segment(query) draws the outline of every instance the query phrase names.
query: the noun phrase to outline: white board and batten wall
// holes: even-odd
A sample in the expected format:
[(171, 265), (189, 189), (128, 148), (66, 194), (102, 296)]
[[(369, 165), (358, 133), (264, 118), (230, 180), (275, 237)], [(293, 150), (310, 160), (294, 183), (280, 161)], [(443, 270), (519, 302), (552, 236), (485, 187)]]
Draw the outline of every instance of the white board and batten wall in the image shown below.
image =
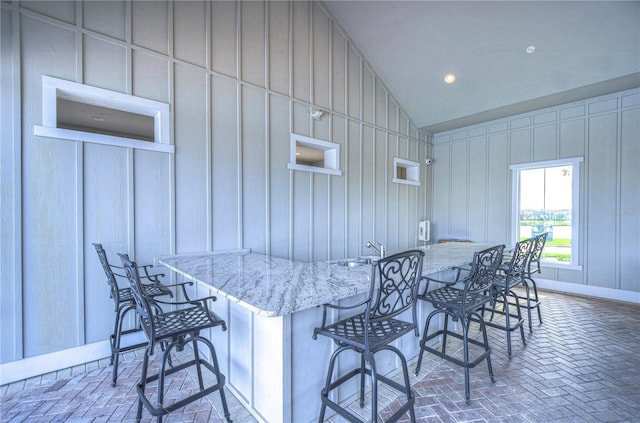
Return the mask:
[[(116, 252), (126, 252), (139, 263), (152, 263), (154, 256), (242, 248), (301, 261), (323, 260), (368, 253), (365, 242), (378, 239), (391, 250), (417, 245), (417, 222), (428, 218), (429, 168), (422, 167), (419, 186), (392, 183), (394, 157), (419, 162), (430, 155), (430, 146), (373, 70), (319, 2), (60, 2), (1, 2), (2, 111), (1, 178), (2, 201), (0, 375), (2, 383), (107, 356), (114, 308), (92, 242), (102, 242), (112, 262), (118, 263)], [(42, 125), (42, 83), (44, 75), (168, 104), (173, 154), (34, 135), (34, 127)], [(291, 132), (340, 144), (342, 177), (288, 170)], [(310, 116), (311, 108), (326, 111), (319, 121)], [(226, 315), (229, 324), (243, 317)]]
[(433, 176), (432, 231), (434, 239), (445, 238), (468, 239), (478, 242), (504, 242), (511, 239), (511, 205), (512, 197), (510, 165), (576, 157), (582, 157), (580, 188), (579, 270), (563, 269), (559, 266), (542, 268), (538, 286), (557, 290), (640, 303), (640, 142), (640, 89), (636, 89), (549, 108), (433, 135)]

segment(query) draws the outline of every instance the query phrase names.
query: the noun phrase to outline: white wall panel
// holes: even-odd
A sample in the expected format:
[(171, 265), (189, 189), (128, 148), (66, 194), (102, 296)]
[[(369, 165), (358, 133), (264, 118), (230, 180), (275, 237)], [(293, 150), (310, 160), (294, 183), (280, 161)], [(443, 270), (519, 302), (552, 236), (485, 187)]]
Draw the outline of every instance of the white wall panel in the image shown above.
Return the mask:
[(124, 46), (104, 41), (87, 35), (83, 39), (83, 83), (89, 85), (119, 92), (127, 92), (127, 71), (128, 53)]
[(269, 245), (270, 253), (277, 257), (289, 257), (290, 221), (290, 177), (291, 173), (283, 163), (288, 163), (290, 158), (289, 115), (289, 101), (277, 95), (271, 95), (269, 107), (269, 179), (268, 183), (269, 195), (270, 222), (267, 228), (269, 232)]
[(75, 346), (82, 335), (80, 329), (83, 321), (78, 314), (77, 277), (78, 255), (67, 252), (76, 252), (77, 218), (75, 199), (78, 174), (76, 168), (78, 161), (75, 143), (60, 140), (43, 139), (32, 141), (32, 145), (22, 150), (25, 163), (23, 177), (25, 199), (29, 199), (23, 210), (24, 237), (23, 244), (23, 258), (28, 265), (23, 270), (24, 319), (23, 324), (25, 337), (24, 352), (27, 357), (38, 355), (47, 352), (52, 348), (58, 350)]
[[(619, 229), (620, 237), (620, 289), (634, 291), (640, 290), (640, 260), (638, 252), (640, 252), (640, 187), (640, 143), (637, 132), (640, 127), (640, 109), (630, 110), (621, 113), (620, 184)], [(640, 93), (635, 96), (640, 97)]]
[(617, 114), (611, 113), (589, 118), (589, 156), (586, 162), (588, 169), (588, 177), (587, 182), (589, 187), (587, 225), (589, 229), (585, 261), (587, 266), (587, 284), (611, 288), (616, 288), (616, 213), (610, 210), (617, 210), (616, 190), (611, 188), (617, 186), (617, 173), (616, 169), (617, 153)]
[(468, 215), (469, 209), (468, 198), (469, 194), (468, 189), (469, 182), (468, 167), (469, 159), (467, 143), (453, 143), (451, 146), (451, 155), (457, 159), (451, 161), (450, 182), (455, 188), (450, 194), (451, 207), (449, 215), (450, 223), (450, 232), (453, 238), (458, 239), (466, 239), (468, 236)]
[(469, 145), (469, 187), (468, 234), (467, 238), (472, 241), (477, 242), (483, 242), (486, 238), (487, 202), (487, 169), (486, 165), (488, 158), (487, 141), (484, 137), (470, 140)]
[(389, 99), (388, 102), (388, 129), (393, 132), (398, 132), (398, 127), (399, 119), (398, 121), (399, 111), (398, 105), (395, 100)]
[[(122, 1), (118, 1), (100, 2), (96, 1), (83, 4), (82, 11), (82, 22), (84, 27), (88, 29), (117, 39), (123, 41), (125, 40), (125, 20), (127, 3)], [(61, 3), (57, 3), (59, 6)]]
[(375, 122), (376, 126), (384, 128), (388, 128), (388, 124), (387, 120), (388, 116), (387, 103), (387, 92), (381, 83), (380, 79), (376, 78), (375, 85)]
[(347, 143), (346, 138), (347, 122), (344, 118), (334, 115), (332, 118), (332, 142), (340, 145), (341, 151), (340, 164), (344, 177), (340, 178), (330, 178), (330, 213), (331, 223), (329, 231), (331, 235), (329, 239), (331, 256), (333, 258), (347, 257), (347, 240), (346, 233), (348, 212), (346, 195), (347, 191), (347, 187), (348, 171), (346, 149)]
[(293, 229), (291, 242), (293, 246), (293, 253), (291, 257), (294, 260), (306, 262), (311, 261), (311, 248), (312, 232), (313, 228), (312, 224), (313, 178), (313, 174), (308, 172), (293, 172), (293, 198), (291, 207), (292, 211), (292, 217)]
[(511, 176), (508, 167), (508, 137), (506, 133), (489, 136), (489, 158), (488, 165), (489, 169), (488, 178), (488, 242), (495, 243), (503, 242), (509, 238), (510, 226), (510, 209), (507, 205), (509, 205)]
[(311, 131), (311, 124), (310, 109), (308, 105), (304, 103), (298, 102), (292, 102), (292, 132), (299, 135), (312, 136)]
[(367, 239), (373, 241), (375, 217), (375, 197), (377, 193), (375, 191), (375, 142), (373, 129), (367, 125), (363, 125), (362, 132), (362, 176), (361, 185), (362, 195), (360, 204), (362, 208), (361, 213), (361, 223), (362, 237)]
[(375, 80), (371, 71), (367, 66), (363, 66), (362, 77), (362, 120), (367, 123), (373, 124), (374, 120), (375, 104)]
[(353, 121), (348, 121), (348, 143), (345, 149), (347, 159), (345, 165), (348, 171), (347, 192), (347, 204), (348, 210), (347, 229), (346, 233), (348, 241), (347, 256), (353, 256), (358, 255), (362, 249), (361, 235), (362, 189), (362, 154), (361, 125)]
[(132, 42), (137, 45), (164, 54), (168, 54), (169, 36), (169, 11), (170, 3), (165, 1), (158, 1), (153, 0), (141, 2), (131, 2), (131, 12), (133, 24), (131, 30)]
[(401, 227), (399, 220), (401, 214), (399, 189), (400, 191), (400, 184), (392, 182), (392, 175), (394, 175), (393, 157), (398, 157), (398, 145), (399, 143), (397, 134), (389, 134), (387, 147), (388, 161), (386, 159), (385, 172), (388, 176), (385, 181), (387, 192), (387, 217), (386, 221), (387, 229), (387, 233), (386, 240), (389, 251), (397, 249), (399, 244), (399, 234)]
[[(171, 241), (170, 237), (172, 223), (171, 216), (172, 208), (170, 186), (171, 176), (170, 163), (173, 159), (172, 155), (142, 150), (136, 150), (133, 154), (133, 189), (134, 203), (128, 206), (134, 209), (134, 244), (132, 253), (136, 260), (145, 263), (152, 263), (154, 255), (165, 255), (171, 252)], [(148, 218), (153, 215), (153, 219)]]
[(228, 338), (229, 346), (229, 370), (226, 376), (228, 383), (235, 387), (236, 391), (244, 394), (244, 399), (247, 403), (253, 404), (255, 400), (252, 389), (253, 383), (252, 376), (249, 368), (245, 363), (252, 363), (253, 353), (253, 348), (254, 316), (251, 311), (234, 303), (229, 303), (229, 313), (226, 321), (228, 326), (233, 327), (234, 336)]
[(358, 119), (361, 117), (361, 105), (362, 101), (361, 94), (361, 58), (350, 43), (347, 52), (347, 110), (348, 116)]
[(206, 2), (202, 1), (190, 1), (183, 4), (172, 4), (173, 18), (173, 50), (175, 58), (190, 63), (203, 67), (207, 67), (207, 13), (208, 7)]
[(330, 200), (329, 193), (331, 176), (323, 174), (314, 173), (312, 177), (313, 190), (312, 209), (311, 213), (312, 225), (311, 224), (312, 231), (310, 235), (312, 239), (311, 256), (311, 261), (323, 261), (329, 258), (328, 250), (329, 238), (330, 217), (328, 210), (330, 207)]
[(432, 165), (433, 173), (433, 207), (431, 225), (432, 225), (431, 234), (432, 242), (437, 242), (438, 239), (450, 237), (450, 199), (452, 186), (450, 179), (451, 148), (449, 144), (440, 144), (433, 147), (434, 161)]
[(330, 107), (330, 96), (331, 88), (330, 84), (331, 72), (330, 68), (331, 64), (331, 22), (318, 3), (312, 3), (313, 25), (313, 46), (312, 50), (313, 60), (313, 65), (312, 69), (313, 75), (313, 103), (322, 108), (326, 109)]
[(560, 140), (559, 157), (563, 158), (580, 157), (585, 155), (585, 119), (577, 119), (560, 123)]
[(238, 51), (237, 16), (236, 11), (238, 3), (222, 1), (223, 2), (211, 2), (211, 20), (210, 25), (212, 34), (211, 37), (211, 65), (213, 70), (231, 76), (236, 76), (238, 68)]
[[(552, 160), (557, 157), (558, 144), (557, 143), (557, 125), (544, 125), (534, 128), (533, 133), (533, 161), (541, 161)], [(553, 116), (555, 116), (554, 112)]]
[(134, 51), (132, 59), (132, 68), (133, 72), (132, 83), (132, 94), (141, 97), (166, 103), (170, 101), (169, 88), (171, 87), (166, 82), (169, 78), (169, 63), (166, 59), (162, 59), (142, 52)]
[(265, 2), (240, 2), (241, 12), (241, 58), (242, 80), (264, 87), (265, 83), (266, 52), (265, 45)]
[(22, 325), (22, 272), (21, 241), (22, 237), (21, 190), (21, 181), (22, 165), (21, 161), (20, 116), (19, 109), (21, 88), (18, 77), (20, 70), (20, 59), (12, 53), (18, 35), (19, 21), (11, 19), (13, 12), (0, 8), (0, 54), (2, 58), (0, 65), (0, 84), (2, 91), (0, 98), (0, 108), (3, 112), (1, 117), (0, 132), (0, 194), (2, 205), (0, 209), (0, 251), (4, 252), (0, 256), (0, 306), (2, 310), (2, 320), (0, 328), (0, 362), (7, 362), (22, 357), (22, 340), (23, 336)]
[(290, 30), (289, 19), (289, 2), (268, 2), (269, 20), (268, 24), (269, 32), (269, 53), (268, 57), (269, 69), (269, 88), (274, 91), (278, 92), (285, 95), (289, 95), (289, 46), (290, 42), (289, 37)]
[(175, 107), (174, 118), (174, 140), (180, 147), (175, 152), (175, 217), (176, 225), (175, 246), (176, 250), (185, 253), (209, 250), (209, 234), (210, 197), (210, 168), (208, 159), (210, 148), (208, 124), (210, 118), (207, 92), (208, 86), (206, 73), (186, 66), (176, 65), (174, 69), (174, 103)]
[(532, 141), (531, 130), (527, 128), (523, 130), (511, 131), (510, 136), (510, 163), (516, 164), (519, 163), (526, 163), (532, 161)]
[(310, 16), (311, 10), (309, 2), (293, 2), (293, 35), (292, 44), (293, 66), (292, 70), (293, 84), (293, 97), (300, 100), (306, 101), (310, 101), (310, 73), (311, 53), (309, 48), (310, 44)]
[(241, 247), (239, 236), (239, 204), (240, 180), (238, 135), (238, 111), (237, 84), (226, 79), (214, 77), (212, 81), (212, 114), (211, 118), (212, 138), (211, 158), (212, 172), (211, 192), (212, 198), (212, 222), (213, 240), (212, 249), (217, 250), (232, 249)]
[(41, 13), (42, 15), (57, 19), (69, 23), (75, 23), (76, 17), (76, 4), (73, 2), (59, 2), (37, 1), (25, 2), (23, 6), (27, 9)]
[(347, 43), (345, 38), (341, 31), (334, 25), (332, 28), (332, 53), (331, 57), (332, 69), (332, 104), (333, 110), (337, 113), (346, 114), (346, 85), (347, 81), (346, 66), (346, 59)]
[(128, 239), (127, 232), (131, 224), (128, 211), (129, 195), (128, 177), (131, 164), (126, 149), (117, 147), (92, 144), (86, 144), (84, 150), (83, 190), (84, 206), (84, 236), (87, 241), (83, 247), (85, 258), (85, 269), (86, 293), (85, 297), (87, 342), (95, 342), (106, 339), (113, 332), (113, 321), (109, 318), (98, 318), (98, 316), (114, 316), (114, 302), (109, 298), (110, 293), (104, 272), (94, 248), (90, 243), (101, 243), (107, 253), (110, 264), (121, 265), (117, 252), (130, 252), (127, 244), (123, 241)]
[[(76, 38), (72, 31), (34, 19), (26, 17), (20, 21), (22, 49), (31, 54), (21, 56), (22, 82), (22, 95), (35, 101), (22, 102), (22, 115), (19, 121), (22, 125), (22, 222), (23, 226), (22, 243), (22, 292), (23, 304), (22, 315), (23, 353), (25, 358), (77, 345), (83, 323), (78, 313), (77, 276), (78, 257), (75, 243), (78, 228), (77, 213), (75, 204), (78, 160), (76, 144), (68, 141), (40, 138), (33, 136), (33, 124), (41, 124), (41, 75), (45, 74), (70, 79), (75, 74)], [(56, 59), (55, 66), (51, 64), (52, 57)], [(66, 325), (61, 325), (57, 322), (70, 322)], [(59, 307), (68, 303), (69, 307)]]
[(266, 156), (267, 147), (266, 142), (266, 128), (265, 113), (266, 99), (264, 91), (254, 88), (242, 87), (242, 185), (241, 189), (242, 197), (242, 220), (241, 224), (243, 236), (242, 248), (250, 248), (257, 253), (265, 253), (267, 249), (266, 233), (268, 200), (268, 178)]
[(372, 165), (374, 174), (373, 177), (373, 183), (375, 198), (373, 209), (374, 213), (373, 230), (371, 234), (364, 233), (363, 237), (369, 237), (386, 244), (386, 233), (388, 193), (387, 182), (391, 177), (388, 172), (388, 163), (392, 161), (387, 153), (387, 137), (385, 132), (381, 130), (376, 130), (374, 144), (375, 152)]

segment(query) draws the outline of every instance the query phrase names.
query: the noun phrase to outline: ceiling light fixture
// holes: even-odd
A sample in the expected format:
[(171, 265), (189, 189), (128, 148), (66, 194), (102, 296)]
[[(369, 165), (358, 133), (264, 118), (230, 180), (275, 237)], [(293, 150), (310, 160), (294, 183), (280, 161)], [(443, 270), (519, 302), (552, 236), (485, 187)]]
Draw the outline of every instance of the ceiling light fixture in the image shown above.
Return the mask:
[(454, 82), (456, 78), (454, 74), (446, 74), (444, 78), (445, 83), (450, 84)]
[(531, 45), (526, 48), (526, 53), (531, 54), (534, 52), (535, 52), (536, 48), (535, 46)]

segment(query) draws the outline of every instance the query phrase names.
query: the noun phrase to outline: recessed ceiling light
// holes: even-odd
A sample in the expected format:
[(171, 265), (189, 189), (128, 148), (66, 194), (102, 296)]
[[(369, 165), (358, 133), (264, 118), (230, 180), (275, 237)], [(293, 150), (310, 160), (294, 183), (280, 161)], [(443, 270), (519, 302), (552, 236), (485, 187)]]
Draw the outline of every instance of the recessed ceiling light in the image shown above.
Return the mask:
[(446, 76), (445, 74), (444, 81), (448, 84), (450, 84), (454, 82), (456, 78), (454, 74), (447, 74)]
[(536, 47), (532, 45), (526, 48), (526, 52), (529, 54), (533, 53), (534, 51), (535, 53)]

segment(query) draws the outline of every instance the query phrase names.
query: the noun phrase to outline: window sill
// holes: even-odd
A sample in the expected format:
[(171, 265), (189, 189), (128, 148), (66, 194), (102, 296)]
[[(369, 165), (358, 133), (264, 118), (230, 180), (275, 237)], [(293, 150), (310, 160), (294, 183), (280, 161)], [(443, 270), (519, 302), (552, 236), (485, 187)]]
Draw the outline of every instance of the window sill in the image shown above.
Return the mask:
[(392, 178), (392, 182), (400, 184), (403, 184), (416, 186), (420, 186), (420, 182), (419, 181), (405, 180), (407, 179)]
[(113, 136), (66, 129), (49, 127), (46, 126), (34, 125), (34, 135), (44, 137), (55, 138), (81, 142), (86, 142), (98, 144), (140, 149), (146, 150), (173, 154), (175, 151), (175, 145), (163, 144), (149, 141), (145, 141), (128, 138), (124, 138)]
[(576, 264), (564, 264), (556, 262), (549, 262), (541, 261), (540, 263), (541, 267), (548, 268), (553, 268), (567, 270), (572, 270), (581, 271), (583, 270), (582, 265)]
[(342, 176), (342, 172), (340, 170), (334, 169), (323, 168), (314, 166), (303, 165), (288, 163), (288, 169), (292, 170), (305, 171), (309, 172), (325, 174), (337, 176)]

